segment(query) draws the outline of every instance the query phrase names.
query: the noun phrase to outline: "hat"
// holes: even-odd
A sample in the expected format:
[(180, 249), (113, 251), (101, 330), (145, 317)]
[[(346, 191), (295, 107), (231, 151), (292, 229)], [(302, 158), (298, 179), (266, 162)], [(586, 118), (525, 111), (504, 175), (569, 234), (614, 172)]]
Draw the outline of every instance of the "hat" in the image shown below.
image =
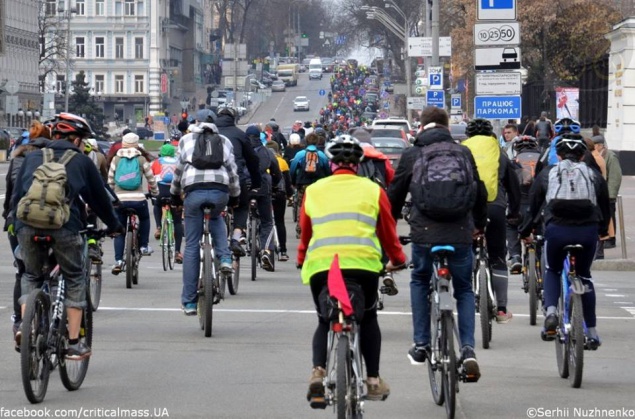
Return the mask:
[(592, 142), (595, 144), (605, 144), (605, 139), (603, 135), (601, 134), (599, 135), (598, 135), (591, 137)]
[(277, 155), (279, 152), (279, 145), (274, 141), (269, 141), (266, 143), (266, 147), (272, 149)]
[(292, 145), (299, 145), (301, 141), (300, 135), (296, 133), (292, 133), (289, 137), (289, 143)]
[(215, 121), (216, 117), (216, 116), (212, 110), (208, 109), (200, 109), (196, 114), (196, 120), (199, 122), (209, 122), (213, 123)]
[(98, 149), (98, 145), (97, 140), (93, 138), (90, 138), (85, 140), (92, 148), (93, 149)]
[(366, 130), (362, 128), (357, 128), (359, 129), (355, 129), (351, 135), (355, 138), (361, 143), (372, 143), (371, 138), (371, 134)]
[(122, 148), (130, 148), (138, 146), (139, 140), (139, 136), (136, 134), (131, 132), (123, 136), (122, 141)]
[(247, 128), (246, 133), (249, 136), (260, 136), (260, 130), (256, 125), (252, 125)]
[(168, 143), (169, 144), (164, 144), (160, 149), (160, 156), (163, 157), (174, 157), (175, 153), (175, 147), (172, 145)]
[(133, 132), (128, 128), (124, 129), (122, 132), (122, 136), (125, 136), (127, 134)]

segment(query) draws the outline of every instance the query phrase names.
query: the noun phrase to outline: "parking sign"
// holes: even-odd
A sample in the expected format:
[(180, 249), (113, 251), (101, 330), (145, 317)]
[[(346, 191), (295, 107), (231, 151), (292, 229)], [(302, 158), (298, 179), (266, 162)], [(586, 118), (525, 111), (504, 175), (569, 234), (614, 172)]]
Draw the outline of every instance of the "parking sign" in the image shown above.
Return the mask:
[(443, 91), (433, 90), (429, 90), (426, 97), (427, 99), (427, 106), (435, 106), (441, 108), (445, 108), (445, 96)]
[(430, 67), (429, 72), (428, 78), (429, 82), (429, 88), (433, 90), (443, 90), (443, 71), (442, 67)]

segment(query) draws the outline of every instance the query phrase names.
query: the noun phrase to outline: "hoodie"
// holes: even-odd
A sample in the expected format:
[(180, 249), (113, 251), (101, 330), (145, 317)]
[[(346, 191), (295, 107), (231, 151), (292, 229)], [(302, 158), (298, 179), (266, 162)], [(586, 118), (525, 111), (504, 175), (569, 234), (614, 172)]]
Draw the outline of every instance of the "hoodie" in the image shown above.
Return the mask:
[(215, 124), (220, 134), (223, 135), (229, 139), (233, 147), (234, 158), (241, 185), (251, 182), (251, 188), (256, 189), (260, 188), (261, 182), (261, 177), (259, 169), (259, 160), (253, 149), (245, 132), (237, 127), (233, 118), (228, 115), (218, 115)]

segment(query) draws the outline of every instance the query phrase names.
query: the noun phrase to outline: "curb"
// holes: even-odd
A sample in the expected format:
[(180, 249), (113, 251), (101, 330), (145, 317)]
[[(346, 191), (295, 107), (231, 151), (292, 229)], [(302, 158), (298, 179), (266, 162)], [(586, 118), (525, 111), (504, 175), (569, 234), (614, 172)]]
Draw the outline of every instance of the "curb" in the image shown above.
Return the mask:
[(626, 259), (606, 259), (602, 260), (596, 260), (593, 262), (591, 270), (594, 271), (635, 271), (635, 261)]

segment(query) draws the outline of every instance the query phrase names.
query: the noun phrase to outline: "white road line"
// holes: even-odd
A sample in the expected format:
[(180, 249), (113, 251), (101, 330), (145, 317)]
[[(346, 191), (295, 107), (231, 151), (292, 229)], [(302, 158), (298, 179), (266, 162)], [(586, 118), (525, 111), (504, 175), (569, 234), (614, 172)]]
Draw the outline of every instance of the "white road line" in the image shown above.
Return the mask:
[(613, 292), (618, 291), (617, 289), (613, 289), (605, 288), (607, 289), (602, 289), (602, 291), (607, 292)]
[(619, 307), (625, 310), (634, 316), (635, 316), (635, 307)]
[(631, 302), (614, 302), (614, 304), (630, 305), (635, 304), (635, 303)]
[(605, 294), (605, 297), (616, 298), (622, 298), (626, 296), (627, 295), (619, 294)]
[(0, 194), (0, 199), (4, 199), (6, 194)]

